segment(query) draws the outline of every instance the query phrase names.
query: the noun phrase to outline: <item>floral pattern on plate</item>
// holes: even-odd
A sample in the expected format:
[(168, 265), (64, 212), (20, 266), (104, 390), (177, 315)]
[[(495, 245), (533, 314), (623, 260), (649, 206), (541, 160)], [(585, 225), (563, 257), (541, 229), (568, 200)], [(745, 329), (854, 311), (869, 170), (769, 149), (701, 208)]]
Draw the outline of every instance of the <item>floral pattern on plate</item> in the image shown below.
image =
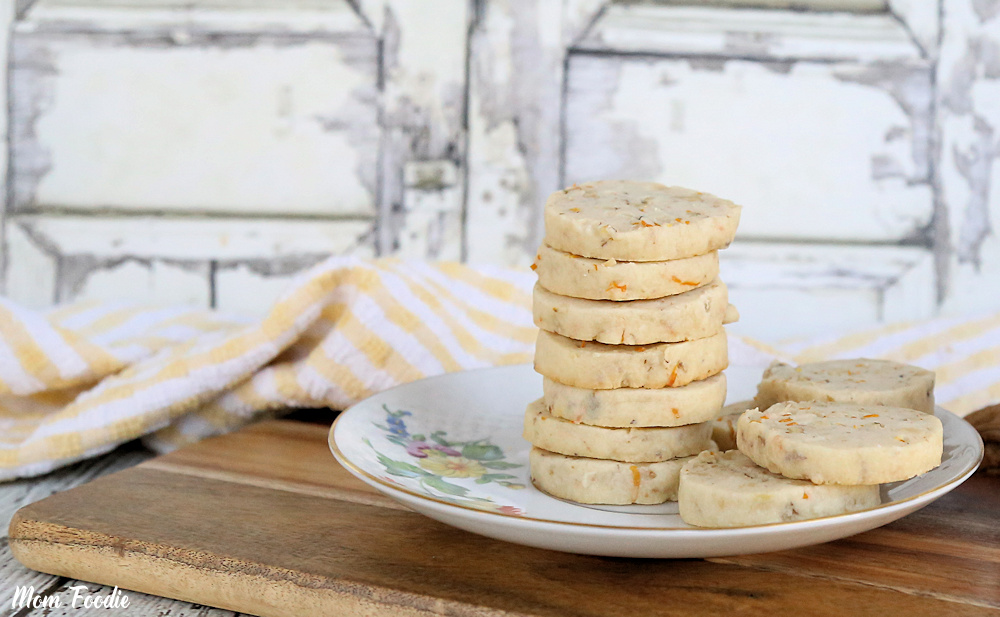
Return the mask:
[[(487, 438), (468, 441), (448, 440), (447, 431), (437, 430), (426, 435), (409, 431), (405, 419), (413, 414), (409, 411), (390, 409), (384, 404), (385, 423), (373, 422), (389, 442), (403, 448), (404, 452), (396, 456), (381, 452), (366, 438), (362, 440), (373, 450), (378, 461), (388, 475), (408, 479), (424, 491), (446, 502), (516, 516), (524, 515), (522, 509), (508, 504), (498, 504), (493, 498), (477, 495), (468, 487), (458, 484), (453, 480), (473, 480), (478, 485), (495, 484), (514, 490), (524, 489), (525, 485), (514, 481), (518, 477), (504, 472), (524, 465), (509, 462), (503, 450)], [(393, 478), (383, 478), (395, 484), (403, 484)]]

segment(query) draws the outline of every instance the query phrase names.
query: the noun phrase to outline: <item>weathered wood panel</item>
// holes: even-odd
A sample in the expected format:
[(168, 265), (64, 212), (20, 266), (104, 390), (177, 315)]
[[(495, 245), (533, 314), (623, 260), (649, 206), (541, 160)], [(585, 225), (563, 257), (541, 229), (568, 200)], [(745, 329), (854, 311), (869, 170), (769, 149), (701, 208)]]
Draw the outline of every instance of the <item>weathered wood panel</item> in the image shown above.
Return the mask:
[(560, 106), (565, 48), (562, 38), (563, 8), (562, 3), (510, 0), (483, 3), (471, 34), (469, 87), (469, 203), (467, 223), (469, 260), (525, 264), (540, 239), (540, 206), (547, 194), (559, 186)]
[(1000, 5), (970, 0), (944, 0), (943, 7), (943, 37), (937, 75), (940, 136), (940, 159), (936, 169), (942, 204), (934, 235), (939, 255), (940, 283), (946, 312), (956, 313), (973, 310), (996, 310), (1000, 302), (1000, 238), (996, 232), (1000, 220), (1000, 166), (997, 159), (1000, 128), (1000, 36)]
[(566, 52), (589, 27), (605, 3), (601, 0), (570, 0), (562, 3), (539, 0), (493, 0), (481, 4), (470, 35), (468, 168), (469, 184), (466, 223), (468, 260), (528, 265), (543, 235), (541, 206), (548, 194), (561, 187), (562, 134), (564, 67)]
[(186, 305), (207, 307), (211, 305), (210, 263), (198, 261), (185, 261), (121, 257), (110, 260), (92, 260), (77, 256), (71, 259), (65, 259), (61, 265), (55, 295), (56, 302), (69, 302), (77, 300), (115, 300), (167, 305)]
[(21, 228), (36, 244), (62, 256), (82, 255), (98, 258), (109, 258), (126, 255), (144, 258), (163, 258), (197, 260), (230, 260), (316, 256), (357, 251), (361, 255), (372, 254), (372, 222), (365, 220), (302, 220), (275, 218), (222, 218), (200, 217), (180, 218), (137, 216), (117, 217), (93, 216), (17, 215), (9, 219), (8, 228)]
[[(401, 0), (365, 2), (366, 13), (381, 34), (382, 120), (377, 245), (379, 253), (413, 257), (461, 258), (463, 249), (462, 223), (464, 219), (466, 75), (467, 59), (466, 36), (469, 28), (470, 4), (464, 0), (440, 0), (428, 5)], [(406, 166), (417, 162), (436, 167), (439, 172), (430, 174), (426, 183), (407, 184), (405, 179), (418, 171), (412, 168), (408, 174)]]
[(934, 263), (932, 254), (926, 249), (907, 247), (871, 247), (757, 243), (736, 243), (721, 254), (720, 276), (730, 288), (730, 300), (740, 312), (740, 321), (728, 327), (732, 332), (770, 341), (868, 327), (875, 323), (922, 319), (932, 316), (935, 310)]
[[(9, 114), (0, 112), (0, 206), (5, 204), (8, 191), (8, 176), (7, 172), (9, 150), (7, 146), (8, 142), (8, 126)], [(0, 67), (5, 69), (8, 65), (8, 55), (10, 48), (9, 40), (11, 27), (15, 14), (15, 2), (5, 2), (0, 5)], [(0, 110), (8, 110), (8, 88), (0, 85)], [(0, 227), (2, 227), (2, 215), (0, 215)], [(0, 239), (0, 248), (2, 248), (2, 239)], [(0, 256), (4, 252), (0, 250)]]
[[(32, 12), (15, 27), (11, 65), (14, 189), (12, 207), (19, 210), (57, 209), (330, 214), (373, 215), (376, 189), (378, 43), (356, 15), (348, 31), (288, 34), (276, 24), (270, 32), (222, 32), (184, 20), (185, 11), (178, 11), (170, 28), (154, 19), (163, 15), (154, 11), (149, 24), (131, 24), (131, 30), (109, 32), (109, 22), (96, 27), (91, 20), (115, 22), (115, 11), (98, 11), (75, 23), (44, 18), (34, 21)], [(134, 22), (144, 11), (122, 9)]]
[(600, 19), (575, 46), (575, 50), (592, 52), (698, 56), (712, 55), (721, 57), (784, 60), (842, 60), (887, 61), (920, 59), (921, 52), (906, 29), (888, 12), (873, 13), (767, 10), (748, 8), (688, 6), (668, 6), (652, 3), (610, 5)]
[[(2, 257), (6, 294), (33, 306), (79, 297), (129, 293), (135, 299), (181, 299), (260, 311), (297, 270), (327, 255), (347, 252), (524, 264), (541, 238), (540, 211), (546, 194), (566, 182), (613, 176), (647, 177), (704, 188), (746, 203), (739, 244), (755, 242), (746, 261), (772, 280), (734, 281), (747, 326), (755, 322), (776, 295), (815, 309), (815, 323), (830, 327), (932, 314), (935, 294), (945, 313), (997, 308), (1000, 248), (994, 229), (1000, 206), (994, 187), (1000, 35), (995, 6), (972, 0), (777, 0), (635, 3), (524, 0), (450, 1), (423, 6), (402, 0), (333, 1), (133, 0), (42, 0), (20, 3), (13, 48), (12, 148), (14, 163)], [(923, 256), (887, 285), (881, 266), (857, 269), (871, 245)], [(834, 258), (852, 273), (833, 286), (823, 273)], [(788, 240), (806, 248), (793, 260), (779, 243)], [(201, 218), (210, 212), (238, 218)]]
[(3, 280), (3, 293), (21, 303), (32, 308), (39, 308), (51, 305), (55, 300), (58, 272), (58, 254), (51, 251), (51, 247), (47, 247), (36, 242), (25, 229), (8, 219), (3, 226), (4, 233), (0, 240), (4, 244), (3, 259), (3, 267), (0, 271), (0, 276)]
[[(566, 183), (605, 177), (640, 177), (699, 188), (735, 199), (747, 206), (741, 225), (742, 238), (922, 242), (933, 211), (933, 191), (930, 183), (931, 71), (924, 61), (863, 63), (829, 58), (822, 61), (773, 61), (766, 58), (786, 43), (784, 28), (769, 23), (759, 61), (742, 59), (715, 31), (686, 36), (674, 31), (657, 30), (651, 44), (696, 47), (691, 38), (716, 46), (719, 57), (642, 57), (582, 51), (571, 56), (568, 75), (566, 137)], [(627, 15), (630, 20), (612, 20), (606, 33), (599, 22), (587, 41), (627, 43), (623, 52), (641, 51), (643, 38), (629, 39), (621, 30), (643, 15)], [(850, 40), (849, 50), (861, 57), (882, 51), (870, 39)], [(803, 38), (813, 45), (829, 43), (834, 53), (836, 36)], [(853, 22), (855, 37), (875, 35)], [(896, 58), (896, 46), (913, 44), (895, 39), (889, 57)]]
[(283, 219), (197, 218), (18, 215), (7, 219), (7, 294), (30, 307), (44, 307), (56, 301), (69, 301), (82, 298), (117, 299), (170, 304), (179, 302), (258, 314), (266, 310), (295, 274), (330, 255), (349, 253), (362, 257), (374, 256), (372, 222), (364, 220), (293, 220)]

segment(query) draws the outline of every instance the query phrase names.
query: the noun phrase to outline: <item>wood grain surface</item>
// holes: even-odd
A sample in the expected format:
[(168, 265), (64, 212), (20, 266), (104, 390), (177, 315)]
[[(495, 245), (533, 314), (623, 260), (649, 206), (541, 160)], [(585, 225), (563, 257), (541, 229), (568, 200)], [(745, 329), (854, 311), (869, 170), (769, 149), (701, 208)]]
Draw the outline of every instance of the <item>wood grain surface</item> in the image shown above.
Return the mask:
[(316, 614), (345, 615), (678, 615), (869, 614), (1000, 615), (1000, 478), (979, 476), (927, 508), (886, 527), (837, 542), (780, 553), (711, 560), (636, 560), (572, 555), (502, 543), (448, 527), (403, 508), (353, 478), (329, 456), (325, 427), (275, 420), (201, 443), (41, 500), (16, 512), (10, 527), (10, 549), (23, 564), (40, 571), (263, 616)]

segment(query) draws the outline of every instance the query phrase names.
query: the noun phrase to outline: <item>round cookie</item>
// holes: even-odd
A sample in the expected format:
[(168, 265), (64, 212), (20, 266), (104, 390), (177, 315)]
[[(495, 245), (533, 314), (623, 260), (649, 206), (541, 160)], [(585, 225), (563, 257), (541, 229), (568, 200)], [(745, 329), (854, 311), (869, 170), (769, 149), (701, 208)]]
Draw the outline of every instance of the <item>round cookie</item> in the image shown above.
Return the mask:
[(544, 330), (577, 340), (623, 345), (642, 345), (663, 342), (677, 342), (708, 337), (721, 331), (729, 307), (727, 287), (717, 279), (708, 285), (680, 294), (657, 299), (622, 302), (582, 299), (553, 294), (536, 283), (533, 294), (533, 315), (535, 325)]
[(678, 496), (680, 516), (687, 524), (704, 527), (738, 527), (817, 518), (872, 508), (881, 504), (878, 485), (862, 486), (817, 485), (805, 481), (789, 479), (762, 469), (741, 452), (734, 450), (722, 453), (703, 452), (685, 464), (680, 473)]
[(525, 415), (524, 438), (538, 448), (566, 455), (631, 462), (657, 462), (696, 454), (709, 447), (711, 430), (711, 424), (707, 422), (671, 428), (607, 428), (574, 423), (559, 419), (549, 414), (541, 398), (528, 405)]
[(718, 444), (720, 450), (725, 451), (732, 450), (737, 448), (737, 441), (736, 429), (737, 421), (744, 411), (754, 408), (753, 401), (740, 401), (723, 407), (718, 416), (713, 422), (712, 440)]
[(534, 362), (535, 370), (544, 376), (567, 385), (592, 389), (680, 387), (716, 374), (728, 367), (727, 342), (725, 331), (710, 337), (675, 343), (661, 343), (643, 346), (609, 345), (601, 343), (577, 341), (541, 330), (538, 335)]
[(877, 484), (905, 480), (929, 471), (940, 464), (943, 450), (943, 431), (941, 421), (930, 414), (904, 408), (831, 402), (782, 402), (763, 411), (755, 409), (744, 412), (737, 422), (738, 449), (759, 465), (789, 478), (805, 479), (817, 484), (839, 484), (846, 485)]
[(765, 370), (754, 402), (761, 410), (781, 401), (832, 401), (871, 405), (882, 405), (914, 409), (933, 414), (935, 373), (917, 367), (892, 361), (860, 358), (862, 359), (838, 360), (804, 364), (796, 368), (777, 361)]
[(726, 199), (680, 187), (668, 187), (658, 183), (612, 180), (576, 185), (551, 194), (544, 207), (545, 243), (554, 248), (586, 257), (632, 261), (666, 261), (701, 255), (728, 246), (733, 239), (739, 222), (741, 207)]
[(715, 419), (719, 414), (726, 395), (726, 378), (723, 372), (703, 380), (696, 381), (684, 386), (652, 389), (646, 388), (623, 388), (599, 390), (579, 388), (562, 384), (548, 378), (543, 379), (544, 402), (550, 414), (556, 417), (573, 422), (605, 427), (667, 427), (704, 422)]
[(719, 271), (718, 253), (714, 251), (693, 257), (668, 261), (646, 262), (619, 261), (587, 258), (551, 248), (543, 244), (538, 250), (533, 266), (540, 285), (552, 292), (566, 296), (589, 299), (622, 301), (658, 298), (683, 293), (707, 284), (716, 279)]
[(661, 462), (633, 463), (568, 456), (532, 447), (529, 457), (531, 480), (536, 487), (552, 496), (581, 503), (616, 505), (641, 504), (657, 504), (676, 500), (680, 470), (692, 457), (679, 458)]

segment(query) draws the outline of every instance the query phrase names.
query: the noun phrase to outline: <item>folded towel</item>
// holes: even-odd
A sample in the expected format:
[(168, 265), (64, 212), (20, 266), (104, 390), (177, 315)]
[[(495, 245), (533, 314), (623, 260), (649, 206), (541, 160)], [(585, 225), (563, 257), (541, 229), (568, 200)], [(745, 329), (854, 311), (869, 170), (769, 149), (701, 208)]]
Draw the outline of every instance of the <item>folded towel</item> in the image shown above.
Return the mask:
[[(497, 267), (391, 260), (364, 261), (353, 258), (332, 258), (299, 275), (262, 321), (186, 307), (161, 308), (86, 302), (35, 313), (0, 297), (0, 480), (35, 475), (106, 451), (138, 437), (156, 451), (166, 451), (296, 407), (331, 407), (339, 410), (387, 387), (446, 372), (531, 361), (536, 331), (530, 317), (532, 273)], [(730, 336), (732, 363), (762, 366), (775, 357), (803, 360), (864, 355), (897, 359), (938, 371), (940, 404), (962, 415), (1000, 400), (1000, 314), (974, 320), (948, 319), (773, 347)]]

